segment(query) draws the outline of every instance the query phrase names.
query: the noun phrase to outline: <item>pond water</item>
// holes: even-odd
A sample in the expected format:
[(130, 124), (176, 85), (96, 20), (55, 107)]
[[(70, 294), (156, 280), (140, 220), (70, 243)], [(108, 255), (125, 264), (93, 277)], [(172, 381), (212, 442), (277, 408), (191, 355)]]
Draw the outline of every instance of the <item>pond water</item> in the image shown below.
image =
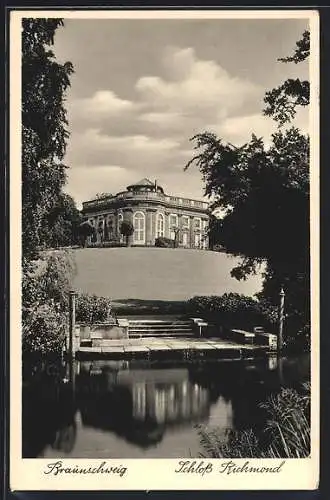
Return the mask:
[(139, 361), (80, 361), (68, 366), (50, 362), (25, 366), (26, 371), (23, 377), (23, 458), (49, 457), (64, 458), (163, 458), (196, 457), (202, 451), (196, 425), (200, 424), (219, 428), (220, 433), (230, 429), (257, 428), (264, 425), (265, 415), (258, 404), (282, 386), (299, 388), (303, 382), (309, 380), (309, 355), (296, 358), (268, 358), (258, 360), (148, 363)]

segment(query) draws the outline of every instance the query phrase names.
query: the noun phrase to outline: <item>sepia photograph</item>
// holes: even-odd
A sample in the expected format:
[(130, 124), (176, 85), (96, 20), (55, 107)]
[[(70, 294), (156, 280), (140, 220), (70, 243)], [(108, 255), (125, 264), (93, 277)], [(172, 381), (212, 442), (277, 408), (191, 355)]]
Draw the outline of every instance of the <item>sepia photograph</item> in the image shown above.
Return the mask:
[(24, 463), (42, 464), (42, 477), (60, 481), (68, 474), (86, 474), (90, 461), (98, 461), (91, 473), (124, 477), (131, 459), (175, 459), (174, 473), (187, 485), (192, 475), (202, 477), (218, 468), (222, 477), (239, 471), (245, 477), (262, 472), (273, 476), (285, 470), (287, 459), (307, 459), (311, 464), (313, 432), (317, 437), (318, 415), (313, 417), (313, 369), (318, 367), (318, 264), (313, 261), (318, 254), (318, 172), (314, 106), (317, 106), (317, 49), (311, 10), (293, 14), (205, 15), (132, 15), (128, 13), (46, 12), (20, 12), (14, 28), (20, 32), (14, 54), (20, 53), (20, 82), (10, 82), (18, 93), (18, 162), (10, 182), (18, 182), (15, 218), (21, 233), (11, 235), (21, 266), (16, 285), (20, 293), (16, 314), (20, 315), (15, 334), (15, 372), (20, 379), (13, 403), (19, 427), (15, 447)]

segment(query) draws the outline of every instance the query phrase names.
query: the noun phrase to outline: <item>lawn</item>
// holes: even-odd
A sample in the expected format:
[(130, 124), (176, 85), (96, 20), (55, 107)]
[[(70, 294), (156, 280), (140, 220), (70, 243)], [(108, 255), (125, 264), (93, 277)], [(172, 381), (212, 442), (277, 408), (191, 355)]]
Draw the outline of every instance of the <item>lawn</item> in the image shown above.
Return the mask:
[(261, 275), (253, 276), (247, 280), (239, 282), (230, 276), (230, 271), (238, 261), (238, 259), (223, 253), (193, 250), (152, 248), (134, 248), (88, 249), (79, 249), (74, 251), (77, 265), (77, 274), (75, 278), (74, 285), (77, 290), (99, 295), (110, 297), (120, 303), (128, 303), (133, 299), (140, 302), (147, 301), (183, 301), (195, 295), (220, 295), (226, 292), (233, 292), (245, 294), (252, 296), (261, 289)]

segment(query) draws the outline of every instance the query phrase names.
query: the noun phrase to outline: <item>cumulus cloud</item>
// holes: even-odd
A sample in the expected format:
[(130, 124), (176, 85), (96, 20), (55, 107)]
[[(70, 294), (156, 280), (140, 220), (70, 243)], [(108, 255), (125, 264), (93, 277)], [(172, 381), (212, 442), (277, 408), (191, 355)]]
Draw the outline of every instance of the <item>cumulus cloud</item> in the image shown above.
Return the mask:
[(117, 165), (93, 165), (93, 167), (84, 163), (79, 164), (77, 162), (70, 170), (70, 182), (67, 187), (67, 191), (73, 196), (80, 208), (83, 201), (93, 198), (97, 193), (104, 192), (109, 192), (113, 194), (121, 190), (125, 186), (130, 183), (131, 177), (131, 172), (127, 171), (124, 167)]
[[(74, 168), (70, 174), (69, 183), (79, 195), (79, 199), (88, 198), (98, 191), (118, 191), (140, 177), (157, 177), (162, 183), (169, 181), (168, 190), (190, 196), (201, 196), (201, 182), (198, 170), (183, 174), (183, 167), (194, 154), (189, 138), (195, 134), (207, 130), (213, 130), (222, 137), (233, 142), (247, 141), (253, 132), (260, 136), (271, 133), (272, 121), (263, 117), (256, 112), (261, 106), (261, 101), (264, 90), (254, 83), (231, 74), (214, 61), (199, 59), (192, 48), (179, 48), (167, 47), (162, 56), (162, 75), (145, 75), (133, 80), (130, 98), (123, 98), (111, 89), (96, 90), (89, 98), (75, 99), (69, 108), (70, 120), (74, 124), (68, 150), (68, 164)], [(247, 114), (252, 105), (254, 113)]]
[(262, 137), (267, 146), (270, 142), (271, 135), (276, 131), (276, 123), (271, 119), (260, 114), (233, 117), (229, 117), (219, 124), (211, 125), (209, 128), (226, 141), (239, 145), (250, 141), (252, 133), (258, 137)]
[(123, 113), (128, 113), (134, 111), (135, 105), (132, 101), (120, 98), (112, 90), (98, 90), (90, 97), (73, 100), (69, 108), (69, 113), (75, 117), (85, 118), (87, 120), (101, 120), (105, 117), (113, 117)]
[(192, 48), (180, 49), (174, 48), (169, 48), (165, 51), (164, 62), (168, 75), (167, 79), (156, 76), (144, 76), (137, 81), (135, 86), (142, 100), (154, 109), (178, 113), (195, 115), (200, 113), (220, 118), (227, 115), (231, 111), (238, 108), (248, 99), (255, 98), (260, 90), (258, 86), (249, 81), (232, 76), (224, 69), (213, 61), (198, 60)]

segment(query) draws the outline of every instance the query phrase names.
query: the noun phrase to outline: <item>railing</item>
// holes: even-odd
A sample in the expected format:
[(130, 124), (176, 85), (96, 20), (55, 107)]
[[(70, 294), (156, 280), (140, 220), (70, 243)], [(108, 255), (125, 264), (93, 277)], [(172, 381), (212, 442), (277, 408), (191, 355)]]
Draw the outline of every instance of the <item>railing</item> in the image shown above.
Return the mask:
[(178, 197), (171, 196), (167, 196), (161, 193), (151, 192), (136, 193), (128, 192), (123, 192), (113, 197), (83, 202), (83, 209), (103, 206), (110, 202), (118, 200), (130, 200), (134, 199), (141, 200), (155, 200), (164, 201), (170, 205), (175, 206), (179, 206), (191, 208), (197, 208), (206, 210), (209, 206), (207, 202), (196, 200)]

